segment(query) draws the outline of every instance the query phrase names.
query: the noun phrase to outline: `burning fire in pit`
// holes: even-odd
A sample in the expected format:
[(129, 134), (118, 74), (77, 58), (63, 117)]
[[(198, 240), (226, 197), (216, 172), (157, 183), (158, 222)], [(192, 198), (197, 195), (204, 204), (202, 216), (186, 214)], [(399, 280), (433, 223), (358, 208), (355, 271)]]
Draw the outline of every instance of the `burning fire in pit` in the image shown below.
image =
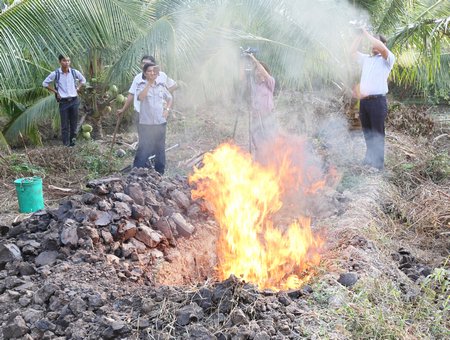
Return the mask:
[(283, 207), (282, 198), (288, 186), (296, 185), (303, 194), (317, 190), (322, 183), (311, 183), (306, 189), (305, 182), (306, 174), (302, 174), (301, 169), (293, 165), (290, 159), (288, 149), (284, 148), (284, 152), (278, 151), (276, 164), (264, 166), (252, 161), (251, 155), (242, 152), (236, 145), (222, 144), (213, 152), (204, 156), (204, 166), (196, 170), (189, 181), (197, 187), (192, 192), (193, 198), (203, 198), (213, 211), (220, 228), (220, 235), (218, 243), (218, 273), (221, 280), (226, 279), (232, 274), (256, 285), (261, 289), (285, 290), (297, 288), (308, 280), (308, 270), (320, 260), (319, 250), (323, 243), (321, 239), (313, 235), (310, 226), (310, 218), (301, 216), (288, 226), (280, 227), (274, 225), (273, 216)]

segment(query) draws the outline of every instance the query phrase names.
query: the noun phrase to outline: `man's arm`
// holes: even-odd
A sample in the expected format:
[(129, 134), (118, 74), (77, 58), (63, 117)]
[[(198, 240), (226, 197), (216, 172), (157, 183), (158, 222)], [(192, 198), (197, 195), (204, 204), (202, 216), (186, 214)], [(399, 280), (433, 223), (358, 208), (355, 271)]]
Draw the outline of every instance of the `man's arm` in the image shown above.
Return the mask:
[(53, 82), (56, 76), (55, 70), (54, 72), (53, 70), (46, 78), (43, 82), (42, 85), (43, 87), (48, 89), (49, 91), (54, 93), (57, 94), (57, 90), (52, 86), (49, 84)]
[(360, 45), (363, 38), (363, 33), (361, 30), (361, 33), (357, 35), (357, 36), (352, 43), (350, 51), (351, 53), (352, 58), (355, 60), (357, 60), (358, 56), (358, 49)]
[(250, 52), (249, 56), (253, 61), (255, 64), (255, 65), (259, 72), (260, 72), (265, 76), (263, 77), (267, 80), (271, 77), (269, 73), (266, 70), (261, 64), (257, 58), (251, 53)]

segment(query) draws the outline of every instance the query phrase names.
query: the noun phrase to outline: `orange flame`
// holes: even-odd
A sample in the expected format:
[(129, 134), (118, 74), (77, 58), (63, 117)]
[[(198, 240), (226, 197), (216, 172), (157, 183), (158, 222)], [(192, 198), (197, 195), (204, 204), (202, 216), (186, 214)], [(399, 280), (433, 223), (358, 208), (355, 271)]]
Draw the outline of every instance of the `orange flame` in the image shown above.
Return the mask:
[[(276, 160), (269, 165), (263, 165), (253, 162), (250, 155), (242, 152), (236, 145), (222, 144), (213, 152), (205, 155), (202, 168), (196, 170), (189, 179), (190, 183), (196, 185), (196, 189), (192, 190), (192, 198), (202, 198), (211, 206), (220, 228), (220, 235), (218, 243), (218, 274), (220, 279), (226, 279), (232, 274), (256, 285), (261, 289), (284, 290), (298, 288), (308, 280), (307, 269), (319, 263), (320, 257), (318, 251), (323, 243), (322, 239), (314, 237), (310, 228), (310, 218), (301, 216), (294, 223), (284, 228), (274, 226), (272, 218), (282, 207), (282, 195), (284, 191), (304, 185), (306, 176), (302, 175), (299, 168), (291, 163), (288, 148), (284, 148), (284, 156), (278, 151)], [(303, 193), (311, 192), (318, 189), (323, 183), (316, 182), (303, 189)], [(280, 141), (276, 147), (287, 146)]]

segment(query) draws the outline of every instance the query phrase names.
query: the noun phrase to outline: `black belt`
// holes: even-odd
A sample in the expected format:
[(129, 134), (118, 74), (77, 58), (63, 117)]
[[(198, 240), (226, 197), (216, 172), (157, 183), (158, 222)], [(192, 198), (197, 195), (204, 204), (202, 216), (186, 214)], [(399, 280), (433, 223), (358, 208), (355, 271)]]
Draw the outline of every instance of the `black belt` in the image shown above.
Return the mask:
[(67, 98), (62, 98), (58, 101), (63, 103), (67, 102), (70, 102), (75, 100), (79, 97), (65, 97)]
[(383, 94), (379, 94), (377, 95), (369, 95), (362, 98), (360, 99), (365, 100), (370, 100), (380, 98), (382, 98), (386, 96)]

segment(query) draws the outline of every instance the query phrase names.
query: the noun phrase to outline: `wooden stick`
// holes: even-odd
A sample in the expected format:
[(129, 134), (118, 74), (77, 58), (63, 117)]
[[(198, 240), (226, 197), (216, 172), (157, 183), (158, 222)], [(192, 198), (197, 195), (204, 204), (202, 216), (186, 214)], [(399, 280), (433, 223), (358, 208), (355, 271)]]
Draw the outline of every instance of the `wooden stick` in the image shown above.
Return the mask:
[(112, 156), (113, 148), (115, 143), (116, 137), (120, 123), (122, 119), (123, 114), (122, 114), (118, 116), (117, 122), (114, 131), (112, 141), (110, 150), (109, 155), (109, 161), (108, 159), (109, 165), (109, 172), (111, 172), (112, 164)]

